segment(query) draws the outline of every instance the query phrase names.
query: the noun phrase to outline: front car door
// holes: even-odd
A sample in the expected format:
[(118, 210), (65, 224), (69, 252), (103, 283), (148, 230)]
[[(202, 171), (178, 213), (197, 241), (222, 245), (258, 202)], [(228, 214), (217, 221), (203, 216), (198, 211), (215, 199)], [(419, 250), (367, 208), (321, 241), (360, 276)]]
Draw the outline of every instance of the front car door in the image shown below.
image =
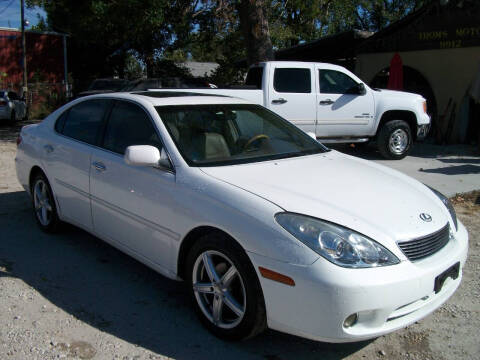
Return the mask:
[(135, 103), (117, 100), (107, 121), (101, 146), (92, 153), (90, 185), (91, 184), (92, 213), (95, 233), (142, 261), (148, 263), (163, 273), (173, 262), (172, 251), (172, 241), (178, 241), (180, 237), (169, 228), (168, 219), (172, 219), (172, 213), (177, 207), (175, 203), (175, 173), (164, 169), (152, 167), (137, 167), (126, 164), (123, 157), (126, 147), (133, 145), (153, 145), (161, 150), (162, 144), (154, 123), (147, 111)]
[(89, 195), (90, 189), (90, 163), (93, 146), (97, 143), (104, 118), (110, 104), (109, 100), (96, 99), (84, 101), (70, 108), (60, 115), (55, 124), (55, 131), (43, 146), (45, 163), (50, 182), (58, 201), (62, 218), (88, 230), (92, 230), (91, 212)]
[(315, 78), (313, 66), (309, 64), (299, 65), (290, 68), (287, 62), (285, 65), (275, 64), (275, 68), (269, 73), (271, 86), (267, 103), (268, 108), (291, 122), (306, 132), (315, 132), (316, 118), (316, 95), (314, 87), (315, 82)]
[(317, 121), (316, 134), (318, 138), (331, 137), (357, 137), (369, 135), (374, 121), (374, 97), (369, 88), (365, 86), (366, 90), (366, 94), (359, 94), (357, 89), (360, 81), (354, 78), (348, 74), (337, 69), (321, 68), (316, 65), (316, 70), (318, 78), (317, 115)]

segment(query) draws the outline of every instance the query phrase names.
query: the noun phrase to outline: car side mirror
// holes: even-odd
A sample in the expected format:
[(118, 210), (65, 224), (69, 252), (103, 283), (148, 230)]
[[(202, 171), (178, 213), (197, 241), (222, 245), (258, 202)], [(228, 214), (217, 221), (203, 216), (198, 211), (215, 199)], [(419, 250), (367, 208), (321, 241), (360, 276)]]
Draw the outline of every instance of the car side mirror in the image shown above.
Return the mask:
[(162, 152), (164, 153), (162, 160), (162, 154), (159, 149), (153, 146), (149, 145), (135, 145), (127, 147), (124, 156), (124, 161), (128, 164), (134, 166), (151, 166), (155, 167), (162, 166), (166, 159), (168, 162), (169, 167), (170, 165), (168, 158), (164, 150), (162, 148)]

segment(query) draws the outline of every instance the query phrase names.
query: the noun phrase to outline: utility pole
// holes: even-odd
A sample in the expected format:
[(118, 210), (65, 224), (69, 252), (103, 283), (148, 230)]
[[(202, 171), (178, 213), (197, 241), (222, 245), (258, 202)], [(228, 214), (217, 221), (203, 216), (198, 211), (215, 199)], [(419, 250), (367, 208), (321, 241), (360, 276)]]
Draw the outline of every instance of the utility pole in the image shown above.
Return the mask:
[(24, 7), (24, 0), (21, 0), (21, 25), (22, 47), (22, 53), (23, 75), (23, 95), (26, 99), (27, 98), (28, 88), (27, 70), (26, 53), (26, 43), (25, 28)]

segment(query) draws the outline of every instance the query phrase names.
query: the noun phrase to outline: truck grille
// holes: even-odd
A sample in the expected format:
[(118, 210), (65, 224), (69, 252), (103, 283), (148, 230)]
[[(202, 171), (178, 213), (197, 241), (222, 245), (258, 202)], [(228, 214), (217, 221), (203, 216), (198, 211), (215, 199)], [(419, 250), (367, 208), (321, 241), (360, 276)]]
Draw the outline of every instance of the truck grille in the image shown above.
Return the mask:
[(437, 252), (445, 246), (448, 242), (450, 238), (449, 224), (448, 224), (438, 231), (434, 233), (421, 238), (416, 239), (402, 242), (398, 242), (398, 245), (407, 258), (412, 261), (419, 260), (429, 256)]

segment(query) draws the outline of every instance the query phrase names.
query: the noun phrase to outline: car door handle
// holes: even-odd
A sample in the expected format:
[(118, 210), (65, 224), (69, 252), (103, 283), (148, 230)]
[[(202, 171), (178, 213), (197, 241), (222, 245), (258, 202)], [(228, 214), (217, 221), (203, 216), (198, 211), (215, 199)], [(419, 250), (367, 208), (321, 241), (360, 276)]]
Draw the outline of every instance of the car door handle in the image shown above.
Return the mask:
[(325, 99), (327, 100), (323, 100), (318, 103), (321, 105), (330, 105), (334, 103), (335, 102), (330, 99)]
[(276, 99), (272, 100), (272, 104), (282, 104), (287, 103), (287, 100), (283, 98), (278, 98), (280, 99)]
[(44, 146), (44, 150), (47, 152), (45, 153), (50, 153), (54, 151), (54, 147), (52, 145), (48, 144), (47, 144), (45, 145)]
[(100, 162), (96, 162), (96, 161), (91, 164), (95, 167), (96, 170), (100, 171), (104, 171), (106, 170), (106, 166), (102, 163)]

